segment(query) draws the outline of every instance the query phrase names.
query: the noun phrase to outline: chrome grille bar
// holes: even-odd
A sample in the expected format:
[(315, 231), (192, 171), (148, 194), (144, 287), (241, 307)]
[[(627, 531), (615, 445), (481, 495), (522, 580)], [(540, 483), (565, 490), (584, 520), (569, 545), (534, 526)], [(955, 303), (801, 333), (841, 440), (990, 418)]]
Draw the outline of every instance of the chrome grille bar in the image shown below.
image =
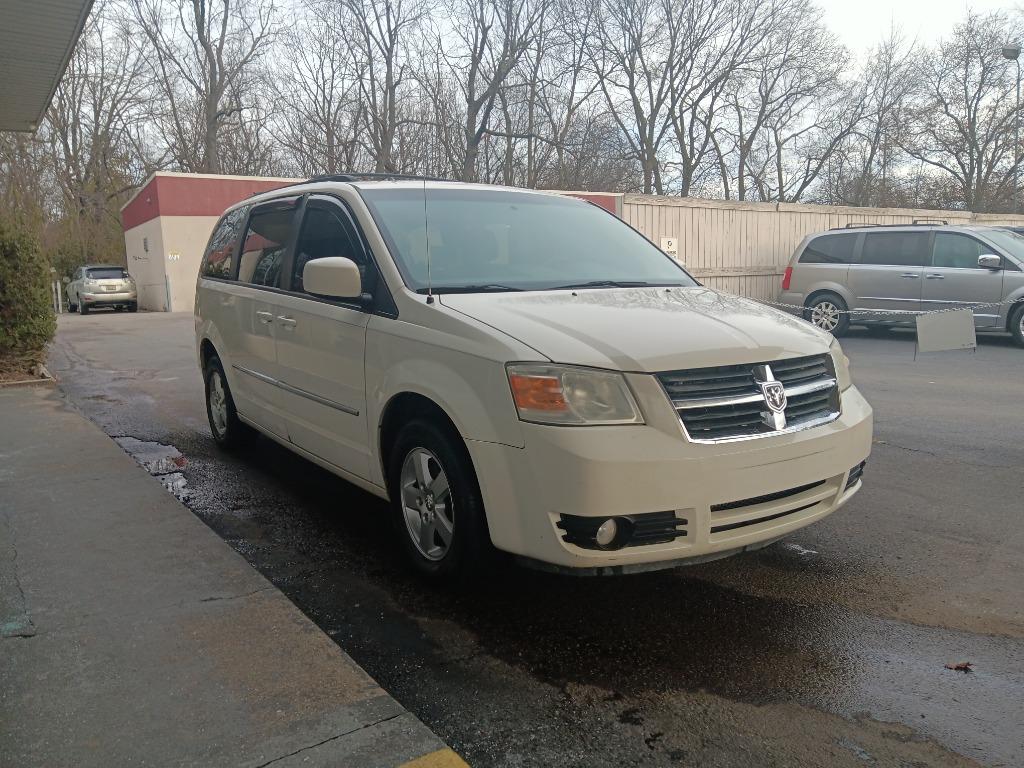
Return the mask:
[[(657, 375), (677, 414), (690, 441), (711, 443), (750, 439), (787, 433), (822, 425), (839, 418), (840, 410), (840, 395), (831, 359), (827, 354), (776, 361), (666, 372)], [(770, 393), (774, 402), (774, 408), (767, 402)], [(778, 397), (780, 388), (785, 394), (784, 399)]]

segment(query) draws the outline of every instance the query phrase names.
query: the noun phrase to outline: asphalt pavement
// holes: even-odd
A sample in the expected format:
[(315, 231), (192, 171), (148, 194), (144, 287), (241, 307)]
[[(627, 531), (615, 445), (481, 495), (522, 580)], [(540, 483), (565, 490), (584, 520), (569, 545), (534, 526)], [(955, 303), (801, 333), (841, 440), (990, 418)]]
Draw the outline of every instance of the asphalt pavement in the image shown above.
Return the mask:
[[(475, 766), (788, 765), (1024, 765), (1024, 610), (1020, 576), (1024, 553), (1022, 515), (1024, 353), (1006, 337), (979, 337), (979, 350), (914, 356), (913, 334), (856, 332), (844, 341), (856, 381), (875, 408), (876, 440), (861, 493), (841, 511), (769, 548), (718, 562), (644, 575), (594, 579), (541, 574), (506, 564), (480, 583), (440, 591), (406, 570), (379, 501), (262, 438), (233, 456), (216, 449), (206, 423), (189, 314), (63, 316), (49, 363), (70, 402), (94, 421), (297, 605), (400, 702)], [(945, 668), (964, 660), (973, 663), (968, 674)]]

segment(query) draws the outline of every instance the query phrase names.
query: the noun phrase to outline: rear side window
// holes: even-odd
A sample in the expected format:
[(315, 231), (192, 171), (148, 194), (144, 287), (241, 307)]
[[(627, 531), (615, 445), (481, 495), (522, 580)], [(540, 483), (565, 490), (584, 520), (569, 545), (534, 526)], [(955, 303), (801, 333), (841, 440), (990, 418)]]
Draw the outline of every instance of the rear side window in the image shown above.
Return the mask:
[(862, 250), (861, 263), (868, 265), (882, 265), (920, 267), (926, 263), (927, 257), (928, 234), (912, 232), (875, 232), (866, 234)]
[(294, 216), (294, 207), (257, 210), (251, 215), (239, 259), (238, 281), (257, 285), (276, 287), (282, 266)]
[(811, 240), (805, 248), (799, 259), (799, 263), (832, 264), (848, 264), (852, 261), (856, 238), (855, 234), (837, 234), (818, 237)]
[(978, 240), (961, 234), (936, 233), (933, 251), (932, 266), (948, 268), (978, 269), (978, 257), (985, 253), (989, 253), (992, 249), (982, 245)]
[(201, 276), (225, 279), (231, 279), (233, 274), (233, 260), (249, 206), (242, 206), (225, 214), (215, 228), (203, 260), (201, 268)]

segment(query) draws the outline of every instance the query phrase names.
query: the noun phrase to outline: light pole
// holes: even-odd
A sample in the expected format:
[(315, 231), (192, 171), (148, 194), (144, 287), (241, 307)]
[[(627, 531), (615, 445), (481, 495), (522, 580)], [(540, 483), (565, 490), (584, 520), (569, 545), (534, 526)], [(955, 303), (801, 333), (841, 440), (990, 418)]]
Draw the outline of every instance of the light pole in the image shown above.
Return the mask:
[(1017, 70), (1016, 85), (1016, 97), (1014, 155), (1015, 164), (1014, 171), (1014, 210), (1019, 211), (1020, 191), (1020, 103), (1021, 81), (1021, 67), (1020, 62), (1021, 46), (1017, 44), (1002, 46), (1002, 54), (1006, 59), (1015, 61)]

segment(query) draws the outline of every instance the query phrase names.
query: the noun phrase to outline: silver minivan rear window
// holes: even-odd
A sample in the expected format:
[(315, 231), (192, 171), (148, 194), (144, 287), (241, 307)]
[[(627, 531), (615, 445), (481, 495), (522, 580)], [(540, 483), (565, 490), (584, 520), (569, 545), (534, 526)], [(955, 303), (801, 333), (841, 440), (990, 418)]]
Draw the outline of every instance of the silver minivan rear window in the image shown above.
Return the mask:
[(808, 243), (800, 257), (800, 263), (817, 263), (848, 264), (852, 262), (857, 234), (833, 234), (816, 237)]

